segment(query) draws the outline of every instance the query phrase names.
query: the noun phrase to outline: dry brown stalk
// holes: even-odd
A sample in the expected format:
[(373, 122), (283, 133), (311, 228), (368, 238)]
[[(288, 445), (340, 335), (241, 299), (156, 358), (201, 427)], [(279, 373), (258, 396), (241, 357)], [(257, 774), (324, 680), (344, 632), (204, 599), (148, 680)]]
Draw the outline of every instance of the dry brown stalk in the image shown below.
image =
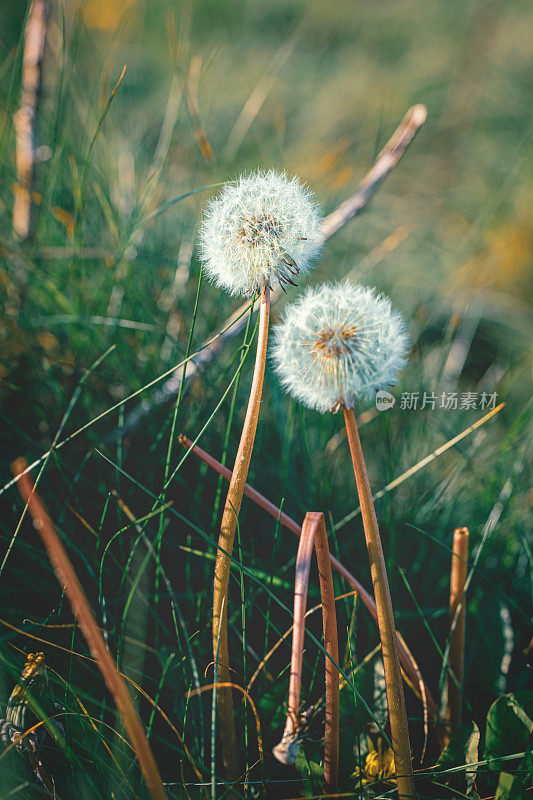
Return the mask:
[(149, 745), (141, 722), (136, 711), (129, 691), (109, 651), (72, 564), (57, 532), (39, 496), (35, 490), (29, 474), (24, 474), (27, 466), (25, 459), (19, 458), (12, 464), (12, 471), (19, 476), (18, 487), (23, 500), (27, 505), (35, 527), (42, 540), (57, 578), (68, 599), (75, 617), (85, 638), (92, 656), (95, 660), (118, 710), (121, 715), (124, 726), (135, 752), (148, 789), (153, 800), (166, 800), (167, 797), (158, 768)]
[(313, 547), (317, 558), (322, 604), (325, 658), (326, 694), (324, 770), (324, 783), (328, 792), (335, 792), (338, 779), (339, 737), (339, 673), (333, 662), (338, 663), (338, 645), (336, 616), (330, 556), (323, 513), (307, 512), (302, 528), (296, 562), (295, 577), (292, 649), (287, 718), (282, 740), (273, 750), (275, 757), (284, 764), (294, 764), (299, 749), (301, 726), (300, 704), (308, 581)]
[[(420, 696), (427, 704), (427, 713), (432, 724), (437, 723), (438, 713), (437, 706), (428, 687), (424, 681), (415, 662), (398, 633), (398, 644), (399, 656), (402, 666), (411, 685), (419, 688)], [(297, 536), (301, 535), (301, 527), (297, 522), (266, 498), (249, 484), (245, 484), (244, 494), (263, 509), (281, 524)], [(369, 593), (358, 580), (340, 561), (330, 554), (330, 561), (332, 566), (356, 592), (376, 623), (378, 618), (375, 602)], [(212, 456), (197, 445), (193, 445), (192, 441), (181, 433), (179, 440), (183, 447), (187, 449), (192, 448), (193, 453), (216, 472), (229, 481), (231, 476), (231, 471)]]
[(396, 165), (419, 129), (425, 121), (427, 116), (427, 108), (421, 104), (417, 104), (408, 109), (396, 131), (378, 155), (373, 165), (360, 182), (356, 193), (344, 202), (333, 212), (326, 219), (324, 223), (324, 239), (328, 238), (334, 234), (352, 218), (362, 211), (383, 180)]
[(413, 774), (407, 718), (400, 667), (398, 641), (395, 627), (393, 610), (385, 562), (375, 510), (353, 409), (343, 407), (346, 429), (361, 508), (361, 513), (369, 558), (378, 618), (378, 626), (381, 640), (392, 744), (394, 755), (399, 800), (416, 797)]
[[(159, 563), (159, 568), (161, 576), (166, 587), (173, 614), (175, 615), (184, 635), (189, 661), (196, 689), (200, 687), (200, 679), (197, 665), (193, 650), (190, 643), (190, 638), (183, 614), (177, 602), (171, 582), (163, 566)], [(134, 527), (144, 543), (147, 552), (155, 558), (156, 554), (153, 552), (152, 545), (142, 525), (138, 522), (137, 518), (133, 512), (120, 496), (116, 490), (112, 490), (111, 495), (116, 499), (117, 503)], [(198, 777), (201, 783), (202, 777), (197, 768), (188, 751), (187, 747), (180, 737), (180, 742)], [(138, 691), (151, 702), (152, 701), (139, 686)], [(133, 683), (131, 678), (126, 679)], [(160, 713), (165, 713), (159, 708)], [(166, 718), (169, 723), (171, 722)]]
[(16, 169), (17, 181), (14, 188), (14, 199), (12, 217), (13, 232), (19, 239), (25, 239), (29, 236), (31, 211), (31, 185), (33, 166), (33, 127), (40, 81), (40, 67), (43, 54), (46, 31), (47, 5), (46, 0), (32, 0), (28, 13), (25, 30), (21, 81), (22, 89), (20, 104), (13, 117), (16, 138), (15, 147)]
[[(409, 108), (391, 138), (377, 157), (373, 165), (359, 183), (353, 195), (344, 202), (324, 219), (323, 226), (324, 242), (366, 207), (379, 186), (396, 165), (426, 118), (427, 112), (425, 106), (419, 104)], [(214, 361), (225, 344), (240, 334), (247, 324), (246, 311), (249, 304), (244, 302), (224, 323), (220, 329), (224, 332), (210, 343), (212, 336), (207, 340), (199, 354), (187, 364), (186, 378), (187, 382), (198, 372)], [(152, 396), (126, 415), (122, 429), (123, 433), (133, 430), (155, 408), (169, 401), (177, 395), (182, 382), (184, 367), (179, 367)], [(284, 293), (279, 290), (273, 290), (270, 301), (274, 302)]]
[(449, 743), (450, 739), (460, 726), (461, 722), (462, 690), (464, 667), (465, 626), (466, 616), (466, 600), (464, 595), (468, 569), (469, 533), (468, 527), (461, 527), (454, 530), (451, 564), (449, 612), (450, 620), (451, 640), (449, 649), (448, 660), (447, 700), (445, 715), (446, 728), (445, 743)]
[[(259, 328), (256, 358), (248, 405), (234, 468), (231, 477), (222, 519), (215, 565), (213, 608), (213, 650), (215, 661), (218, 657), (218, 679), (221, 684), (230, 683), (227, 625), (227, 600), (229, 579), (230, 557), (232, 553), (238, 518), (253, 448), (261, 403), (267, 349), (270, 309), (270, 288), (264, 287), (261, 294)], [(217, 704), (220, 722), (224, 768), (229, 779), (237, 778), (239, 768), (236, 742), (231, 688), (225, 687), (220, 690), (217, 697)]]

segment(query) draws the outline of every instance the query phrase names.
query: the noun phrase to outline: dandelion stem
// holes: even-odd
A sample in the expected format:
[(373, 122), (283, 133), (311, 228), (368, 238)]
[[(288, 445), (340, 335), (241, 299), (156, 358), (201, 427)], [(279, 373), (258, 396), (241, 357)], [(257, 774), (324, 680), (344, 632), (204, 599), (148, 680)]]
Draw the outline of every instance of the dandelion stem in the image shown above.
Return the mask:
[(381, 640), (392, 741), (398, 789), (398, 795), (401, 800), (416, 797), (413, 775), (407, 719), (398, 652), (398, 645), (389, 586), (383, 552), (376, 515), (357, 426), (353, 409), (343, 407), (346, 429), (359, 497), (366, 542), (369, 557), (377, 611), (379, 632)]
[[(453, 548), (451, 564), (450, 591), (450, 624), (451, 640), (448, 659), (449, 672), (447, 686), (446, 723), (447, 729), (445, 738), (447, 742), (460, 726), (461, 718), (462, 690), (464, 663), (465, 626), (466, 604), (464, 595), (468, 569), (469, 530), (465, 527), (455, 529), (453, 537)], [(452, 675), (456, 677), (454, 681)]]
[[(218, 650), (218, 682), (223, 683), (230, 683), (229, 659), (227, 631), (227, 600), (229, 577), (230, 557), (232, 553), (238, 518), (255, 438), (260, 408), (266, 360), (270, 310), (270, 289), (264, 286), (261, 295), (258, 340), (255, 366), (246, 415), (222, 518), (215, 568), (213, 607), (213, 651), (216, 660)], [(224, 767), (228, 778), (236, 778), (239, 774), (231, 689), (226, 687), (218, 691), (218, 709)]]

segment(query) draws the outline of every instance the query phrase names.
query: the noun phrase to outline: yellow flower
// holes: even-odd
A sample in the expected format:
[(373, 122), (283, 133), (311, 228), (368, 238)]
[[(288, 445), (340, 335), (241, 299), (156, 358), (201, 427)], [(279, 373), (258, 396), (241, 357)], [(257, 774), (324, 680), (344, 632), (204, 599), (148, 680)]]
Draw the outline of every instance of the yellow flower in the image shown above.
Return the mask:
[(393, 752), (391, 748), (384, 749), (382, 737), (378, 737), (376, 748), (371, 740), (368, 736), (367, 740), (369, 749), (363, 771), (358, 766), (355, 770), (352, 777), (357, 779), (356, 785), (362, 786), (372, 783), (395, 783), (395, 766)]

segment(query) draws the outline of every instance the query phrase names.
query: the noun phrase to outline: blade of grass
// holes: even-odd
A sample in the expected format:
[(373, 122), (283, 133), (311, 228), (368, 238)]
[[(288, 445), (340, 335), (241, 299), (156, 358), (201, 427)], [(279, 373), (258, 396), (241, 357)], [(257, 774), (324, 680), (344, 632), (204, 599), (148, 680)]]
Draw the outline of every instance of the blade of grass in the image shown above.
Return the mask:
[[(59, 450), (86, 430), (90, 428), (99, 421), (115, 411), (125, 404), (170, 375), (194, 359), (199, 357), (204, 349), (210, 344), (216, 341), (225, 332), (224, 329), (214, 336), (195, 353), (190, 356), (189, 359), (185, 359), (125, 398), (116, 403), (109, 408), (102, 412), (61, 441), (57, 443), (54, 449)], [(27, 472), (31, 471), (49, 457), (53, 450), (49, 449), (27, 467)], [(16, 476), (5, 484), (0, 490), (0, 495), (16, 484), (21, 476)], [(241, 316), (235, 316), (230, 324), (234, 324)], [(249, 304), (242, 312), (243, 316), (249, 309), (251, 304)], [(127, 432), (126, 419), (123, 428), (124, 436)], [(111, 352), (112, 347), (106, 352)]]
[[(504, 408), (505, 401), (489, 412), (472, 425), (470, 426), (422, 459), (388, 484), (382, 489), (372, 495), (374, 501), (380, 499), (386, 494), (396, 488), (441, 455), (480, 427)], [(359, 515), (361, 508), (357, 507), (334, 525), (335, 532)]]
[[(84, 374), (79, 381), (64, 414), (50, 448), (42, 459), (42, 466), (35, 480), (34, 487), (36, 489), (47, 465), (48, 461), (50, 457), (58, 447), (58, 440), (81, 394), (84, 384), (90, 375), (116, 347), (112, 345), (98, 358)], [(8, 559), (16, 540), (29, 505), (26, 504), (19, 520), (0, 566), (0, 578), (4, 570)], [(18, 480), (21, 476), (19, 475), (14, 477), (14, 481)], [(26, 467), (27, 472), (34, 466)]]
[[(392, 746), (390, 741), (372, 710), (364, 698), (339, 664), (334, 662), (321, 643), (310, 631), (305, 631), (308, 637), (332, 662), (369, 714), (370, 718), (374, 721), (388, 746)], [(249, 569), (237, 560), (234, 556), (222, 551), (231, 563), (257, 585), (282, 609), (291, 616), (291, 610), (270, 590), (268, 586)], [(167, 512), (179, 519), (208, 543), (218, 549), (222, 549), (214, 539), (174, 507), (170, 506)], [(135, 486), (156, 501), (157, 495), (125, 470), (121, 469), (122, 474)], [(97, 449), (94, 450), (115, 470), (118, 468), (117, 464)]]
[[(235, 406), (240, 382), (240, 374), (234, 386), (232, 395), (222, 450), (222, 463), (225, 464), (228, 450), (232, 424), (235, 410)], [(220, 475), (217, 485), (217, 489), (212, 517), (212, 526), (215, 526), (219, 511), (223, 480)], [(254, 308), (252, 303), (243, 341), (243, 347), (245, 347), (249, 340), (249, 335), (253, 317)]]
[[(134, 749), (149, 791), (153, 800), (167, 800), (161, 777), (141, 723), (134, 706), (129, 692), (106, 645), (81, 585), (53, 524), (28, 475), (24, 473), (17, 484), (22, 497), (27, 504), (36, 529), (41, 537), (59, 582), (64, 589), (91, 652), (96, 661), (106, 684), (122, 717), (124, 725)], [(26, 470), (27, 464), (22, 458), (13, 464), (13, 471), (20, 476)]]
[(92, 156), (94, 149), (97, 140), (116, 93), (124, 78), (127, 70), (127, 65), (124, 65), (120, 75), (109, 95), (103, 110), (98, 121), (95, 131), (91, 140), (85, 161), (82, 176), (80, 183), (80, 191), (79, 206), (75, 211), (75, 217), (77, 221), (81, 213), (85, 197), (89, 168), (92, 160)]

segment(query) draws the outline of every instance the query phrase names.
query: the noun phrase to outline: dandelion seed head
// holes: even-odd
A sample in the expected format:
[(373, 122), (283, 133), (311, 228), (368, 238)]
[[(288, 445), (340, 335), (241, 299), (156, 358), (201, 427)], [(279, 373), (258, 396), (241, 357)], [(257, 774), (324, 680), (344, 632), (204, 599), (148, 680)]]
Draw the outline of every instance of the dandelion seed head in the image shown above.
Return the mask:
[(321, 216), (311, 194), (297, 178), (290, 178), (284, 173), (258, 171), (226, 184), (218, 196), (208, 204), (199, 233), (199, 247), (206, 274), (215, 283), (234, 295), (255, 293), (265, 286), (293, 284), (296, 276), (307, 272), (318, 253), (323, 240), (320, 228)]
[(336, 285), (326, 284), (310, 289), (286, 309), (283, 321), (274, 328), (274, 345), (272, 355), (276, 371), (284, 388), (308, 407), (324, 413), (342, 403), (352, 408), (356, 399), (372, 399), (376, 390), (393, 385), (406, 363), (408, 340), (405, 325), (400, 314), (392, 309), (390, 301), (374, 289), (345, 282)]

